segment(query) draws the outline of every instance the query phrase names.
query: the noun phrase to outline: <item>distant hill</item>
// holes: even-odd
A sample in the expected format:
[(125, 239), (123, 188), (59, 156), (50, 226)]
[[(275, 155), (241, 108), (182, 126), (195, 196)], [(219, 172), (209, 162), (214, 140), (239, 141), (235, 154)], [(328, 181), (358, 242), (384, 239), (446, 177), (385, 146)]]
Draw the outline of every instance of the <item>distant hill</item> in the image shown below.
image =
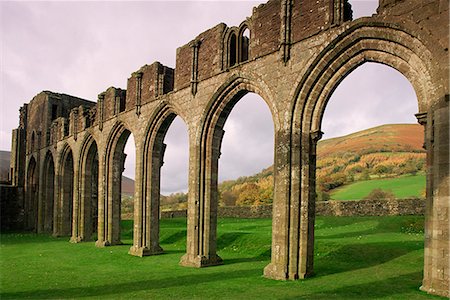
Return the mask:
[(318, 157), (324, 158), (342, 153), (350, 153), (365, 154), (379, 152), (425, 152), (423, 148), (424, 136), (423, 126), (416, 124), (390, 124), (376, 127), (353, 133), (345, 136), (319, 141), (317, 153)]
[[(353, 133), (345, 136), (319, 141), (317, 153), (317, 166), (316, 170), (317, 180), (317, 192), (319, 200), (329, 200), (330, 192), (339, 187), (358, 181), (376, 178), (394, 178), (410, 174), (414, 175), (424, 171), (426, 154), (422, 147), (424, 134), (422, 125), (417, 124), (388, 124)], [(256, 205), (273, 203), (273, 165), (259, 173), (249, 177), (241, 177), (235, 180), (226, 181), (219, 184), (220, 200), (220, 205)]]
[(125, 176), (122, 176), (122, 193), (126, 195), (126, 196), (130, 196), (133, 197), (134, 195), (135, 181), (132, 179)]
[(8, 151), (1, 151), (0, 149), (0, 182), (3, 182), (8, 181), (8, 176), (10, 169), (10, 159), (11, 153)]

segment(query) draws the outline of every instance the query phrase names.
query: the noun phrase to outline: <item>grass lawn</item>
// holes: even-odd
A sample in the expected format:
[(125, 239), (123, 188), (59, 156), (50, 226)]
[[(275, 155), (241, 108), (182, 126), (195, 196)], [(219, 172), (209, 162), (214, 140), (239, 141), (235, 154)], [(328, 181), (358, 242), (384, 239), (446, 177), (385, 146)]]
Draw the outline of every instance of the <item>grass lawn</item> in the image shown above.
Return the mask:
[(132, 221), (123, 221), (123, 245), (97, 249), (92, 241), (71, 245), (66, 238), (54, 238), (47, 235), (1, 233), (1, 299), (21, 298), (44, 299), (78, 298), (82, 297), (96, 299), (299, 299), (440, 299), (419, 291), (422, 275), (423, 253), (423, 217), (413, 216), (398, 217), (318, 217), (316, 221), (315, 268), (316, 276), (302, 281), (276, 281), (261, 277), (264, 268), (270, 261), (271, 219), (218, 219), (218, 253), (224, 260), (224, 265), (199, 269), (182, 267), (177, 264), (185, 251), (186, 219), (166, 219), (161, 221), (161, 243), (167, 254), (142, 258), (127, 255), (131, 242)]
[(358, 200), (363, 199), (374, 189), (379, 188), (383, 190), (389, 190), (393, 192), (397, 198), (422, 197), (422, 193), (425, 188), (426, 180), (425, 175), (417, 175), (413, 176), (405, 176), (396, 178), (376, 179), (364, 181), (359, 181), (342, 187), (337, 189), (331, 193), (331, 200)]

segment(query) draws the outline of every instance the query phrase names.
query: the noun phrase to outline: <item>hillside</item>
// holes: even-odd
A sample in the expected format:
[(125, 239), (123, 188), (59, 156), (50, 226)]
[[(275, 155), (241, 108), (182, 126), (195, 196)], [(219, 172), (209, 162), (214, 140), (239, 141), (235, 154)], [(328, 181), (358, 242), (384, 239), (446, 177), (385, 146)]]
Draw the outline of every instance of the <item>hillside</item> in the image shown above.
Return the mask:
[(0, 149), (0, 182), (3, 182), (8, 181), (8, 176), (10, 168), (10, 152), (8, 151), (1, 151)]
[(351, 152), (351, 153), (364, 154), (379, 152), (424, 152), (423, 145), (423, 126), (416, 124), (387, 124), (353, 133), (345, 136), (319, 141), (318, 146), (318, 157), (323, 158)]
[[(333, 192), (338, 188), (356, 182), (382, 178), (397, 178), (424, 172), (426, 155), (423, 147), (423, 126), (416, 124), (392, 124), (379, 126), (340, 137), (325, 140), (318, 142), (317, 159), (317, 188), (318, 200), (324, 200), (333, 199)], [(273, 195), (273, 167), (270, 167), (255, 175), (224, 182), (219, 185), (220, 205), (256, 205), (272, 203)], [(422, 191), (414, 193), (420, 195)]]

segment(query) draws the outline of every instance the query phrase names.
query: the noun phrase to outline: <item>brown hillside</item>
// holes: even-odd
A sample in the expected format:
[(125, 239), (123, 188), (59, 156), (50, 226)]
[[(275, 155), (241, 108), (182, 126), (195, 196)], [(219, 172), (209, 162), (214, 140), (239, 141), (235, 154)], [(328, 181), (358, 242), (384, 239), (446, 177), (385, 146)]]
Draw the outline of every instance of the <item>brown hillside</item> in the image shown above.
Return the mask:
[(423, 127), (418, 124), (390, 124), (376, 127), (361, 131), (341, 137), (324, 140), (319, 142), (318, 147), (318, 157), (335, 156), (341, 153), (349, 153), (363, 154), (379, 152), (424, 152), (423, 146), (424, 138)]
[(125, 176), (122, 176), (122, 193), (128, 196), (134, 196), (134, 188), (135, 188), (134, 184), (135, 184), (134, 180)]

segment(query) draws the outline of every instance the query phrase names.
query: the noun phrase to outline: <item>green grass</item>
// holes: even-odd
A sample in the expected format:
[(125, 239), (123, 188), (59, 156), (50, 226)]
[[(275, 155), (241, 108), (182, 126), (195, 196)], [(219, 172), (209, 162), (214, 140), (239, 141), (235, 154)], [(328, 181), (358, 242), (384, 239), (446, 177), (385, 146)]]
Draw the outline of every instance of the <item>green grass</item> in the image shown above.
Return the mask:
[(421, 284), (423, 257), (423, 217), (407, 216), (399, 217), (318, 217), (316, 221), (315, 267), (316, 276), (302, 281), (276, 281), (261, 277), (264, 267), (270, 262), (271, 220), (263, 219), (220, 219), (218, 223), (218, 253), (224, 260), (224, 265), (199, 269), (182, 267), (177, 264), (185, 251), (186, 224), (184, 219), (161, 220), (161, 243), (167, 254), (142, 258), (130, 256), (127, 252), (131, 244), (132, 221), (123, 222), (123, 245), (97, 249), (92, 242), (69, 244), (66, 238), (55, 238), (45, 235), (10, 233), (1, 235), (1, 299), (21, 298), (44, 299), (78, 298), (82, 297), (94, 299), (303, 299), (429, 299), (435, 298), (417, 290)]
[(376, 179), (356, 182), (342, 187), (335, 190), (331, 195), (331, 200), (358, 200), (363, 199), (374, 189), (378, 188), (384, 190), (391, 190), (397, 198), (422, 197), (422, 193), (425, 188), (426, 180), (425, 175), (416, 175), (414, 176), (406, 176), (395, 178)]

